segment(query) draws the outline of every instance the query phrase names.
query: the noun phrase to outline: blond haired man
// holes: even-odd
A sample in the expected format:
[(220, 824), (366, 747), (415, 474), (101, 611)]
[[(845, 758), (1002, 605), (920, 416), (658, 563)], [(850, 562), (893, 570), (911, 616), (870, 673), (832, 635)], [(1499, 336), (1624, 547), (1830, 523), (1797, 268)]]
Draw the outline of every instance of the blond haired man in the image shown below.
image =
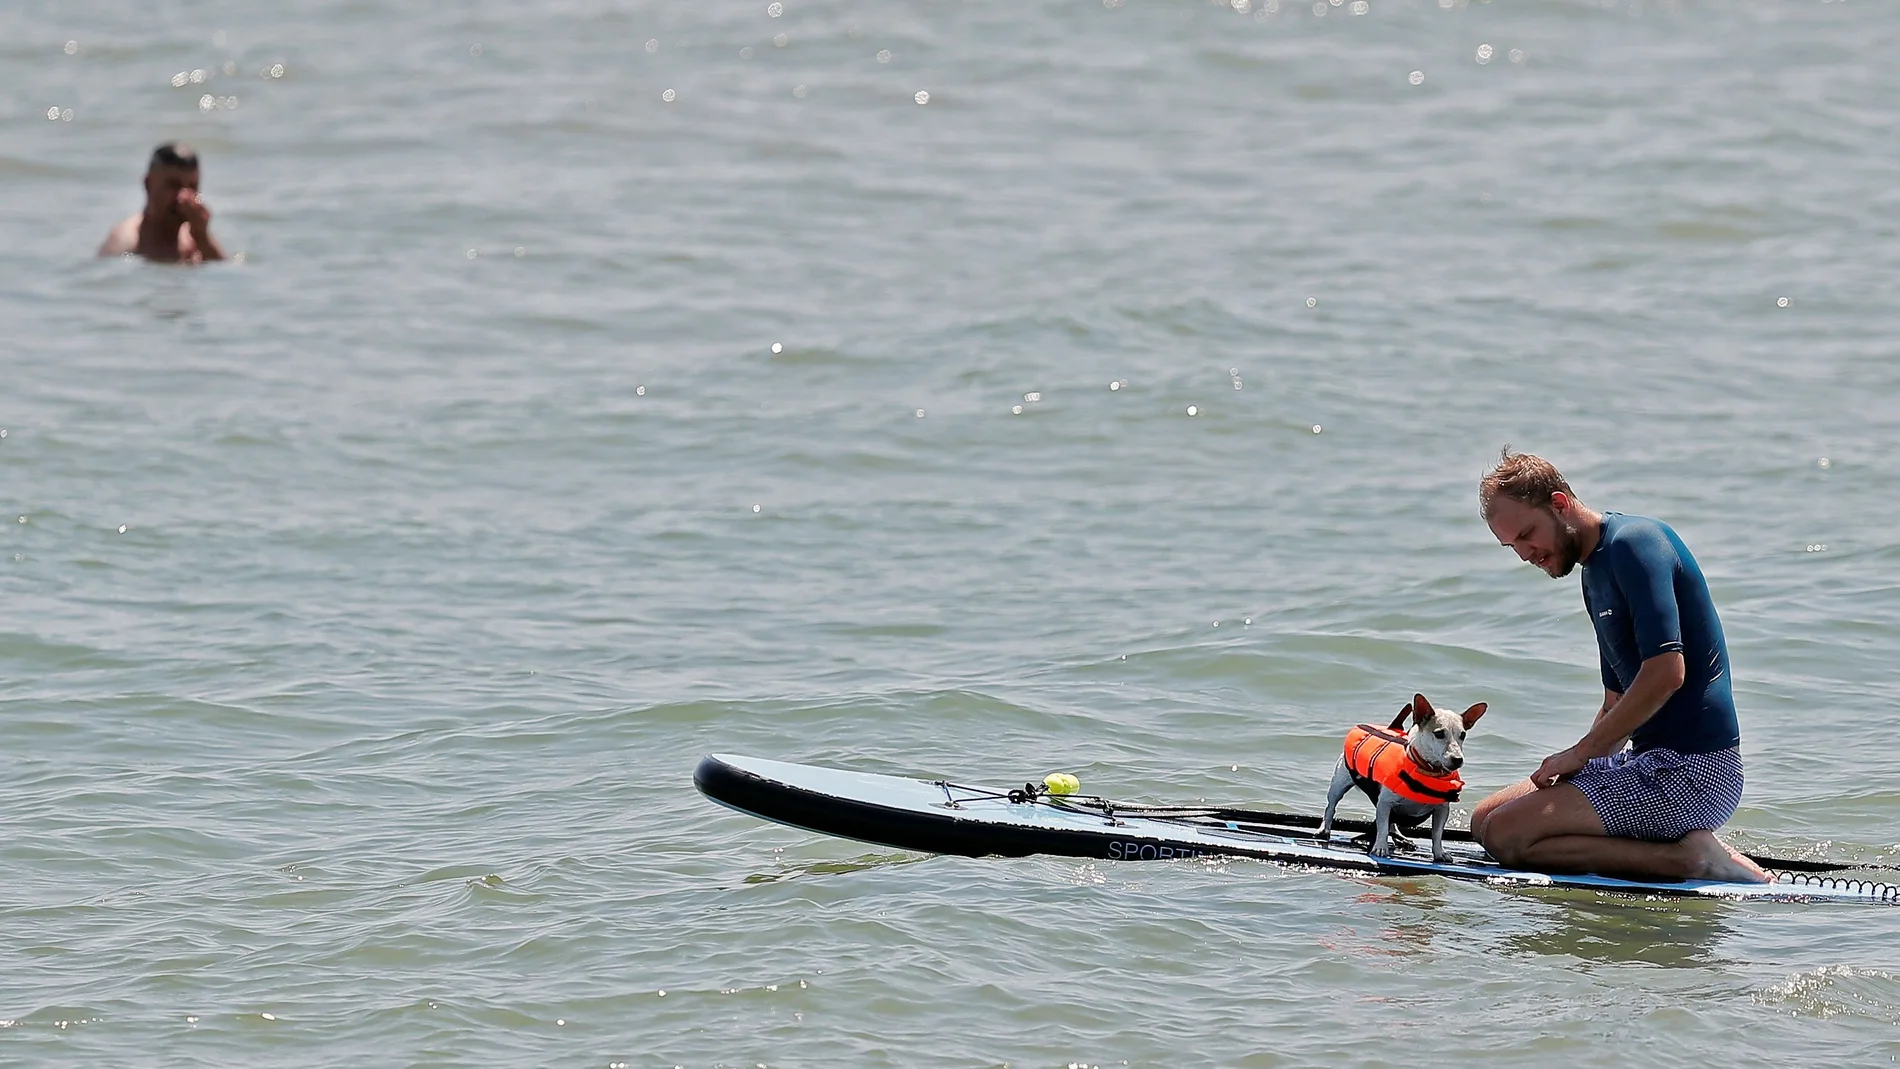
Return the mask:
[(1704, 575), (1679, 535), (1659, 520), (1589, 509), (1549, 461), (1507, 449), (1480, 482), (1480, 512), (1499, 542), (1553, 578), (1563, 578), (1581, 565), (1583, 598), (1596, 630), (1604, 697), (1590, 728), (1576, 744), (1544, 759), (1532, 776), (1481, 801), (1474, 811), (1471, 828), (1494, 857), (1508, 866), (1550, 872), (1587, 872), (1642, 879), (1766, 881), (1766, 873), (1713, 835), (1739, 805), (1743, 784), (1740, 737), (1723, 634)]

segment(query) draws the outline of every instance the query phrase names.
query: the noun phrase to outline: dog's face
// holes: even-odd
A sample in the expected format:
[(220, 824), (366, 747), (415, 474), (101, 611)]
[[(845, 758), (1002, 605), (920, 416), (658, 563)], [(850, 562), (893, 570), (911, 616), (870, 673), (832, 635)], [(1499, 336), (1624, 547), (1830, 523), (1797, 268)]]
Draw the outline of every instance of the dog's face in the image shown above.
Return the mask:
[(1471, 726), (1482, 716), (1487, 707), (1486, 703), (1475, 704), (1461, 714), (1436, 711), (1422, 694), (1415, 694), (1413, 701), (1406, 708), (1413, 721), (1408, 733), (1408, 744), (1419, 760), (1435, 767), (1451, 770), (1459, 769), (1463, 762), (1462, 743)]

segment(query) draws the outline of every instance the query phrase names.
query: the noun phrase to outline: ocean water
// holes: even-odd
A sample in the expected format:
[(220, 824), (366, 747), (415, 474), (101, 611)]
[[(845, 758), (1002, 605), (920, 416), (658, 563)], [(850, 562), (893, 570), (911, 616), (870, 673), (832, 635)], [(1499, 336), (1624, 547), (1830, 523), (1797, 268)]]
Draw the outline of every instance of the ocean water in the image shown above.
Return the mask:
[[(1728, 834), (1745, 848), (1899, 861), (1899, 315), (1895, 310), (1900, 10), (1882, 3), (1044, 0), (939, 4), (319, 0), (303, 4), (19, 0), (0, 9), (0, 317), (0, 873), (0, 1062), (7, 1065), (1116, 1066), (1880, 1064), (1900, 1058), (1900, 911), (1609, 899), (1285, 870), (1253, 862), (1128, 864), (923, 857), (772, 826), (714, 807), (691, 789), (693, 763), (712, 750), (1003, 785), (1064, 769), (1113, 797), (1318, 808), (1344, 729), (1423, 692), (1443, 704), (1492, 703), (1468, 750), (1472, 787), (1504, 786), (1580, 735), (1601, 694), (1575, 579), (1553, 583), (1497, 546), (1475, 514), (1475, 481), (1505, 442), (1555, 459), (1590, 504), (1671, 521), (1709, 574), (1730, 640), (1750, 787)], [(198, 145), (216, 233), (243, 261), (191, 270), (91, 257), (110, 225), (138, 207), (144, 157), (174, 136)]]

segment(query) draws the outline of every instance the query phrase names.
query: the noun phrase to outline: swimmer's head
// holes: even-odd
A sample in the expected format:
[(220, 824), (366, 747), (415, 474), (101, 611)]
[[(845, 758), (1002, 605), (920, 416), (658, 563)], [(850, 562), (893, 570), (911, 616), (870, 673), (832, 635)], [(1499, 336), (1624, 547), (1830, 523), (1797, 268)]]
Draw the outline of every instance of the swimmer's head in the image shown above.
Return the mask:
[(192, 146), (181, 142), (168, 142), (158, 146), (153, 152), (148, 169), (148, 173), (165, 168), (173, 168), (194, 171), (199, 169), (198, 156)]
[(200, 173), (198, 156), (192, 146), (179, 142), (167, 142), (157, 147), (153, 152), (144, 182), (148, 198), (148, 207), (168, 211), (173, 209), (182, 190), (198, 190)]

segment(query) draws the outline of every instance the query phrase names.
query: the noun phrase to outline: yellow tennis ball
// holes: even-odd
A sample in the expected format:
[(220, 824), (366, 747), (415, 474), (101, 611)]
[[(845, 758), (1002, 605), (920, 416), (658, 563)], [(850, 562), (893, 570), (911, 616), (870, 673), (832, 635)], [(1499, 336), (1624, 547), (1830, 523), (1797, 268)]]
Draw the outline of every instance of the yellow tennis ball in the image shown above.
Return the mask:
[(1050, 773), (1045, 779), (1045, 785), (1050, 795), (1071, 795), (1077, 793), (1080, 788), (1080, 783), (1078, 778), (1070, 773)]

